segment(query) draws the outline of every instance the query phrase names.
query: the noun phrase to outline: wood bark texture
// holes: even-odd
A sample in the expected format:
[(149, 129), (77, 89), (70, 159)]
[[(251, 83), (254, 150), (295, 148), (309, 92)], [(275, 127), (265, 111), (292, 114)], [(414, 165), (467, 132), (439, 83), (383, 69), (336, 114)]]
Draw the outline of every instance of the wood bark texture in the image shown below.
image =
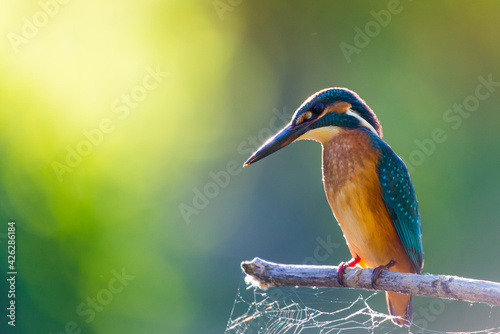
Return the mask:
[[(402, 273), (384, 270), (380, 275), (375, 289), (371, 286), (371, 280), (373, 269), (365, 269), (358, 267), (345, 269), (344, 280), (345, 288), (359, 289), (392, 291), (409, 294), (436, 297), (463, 301), (485, 303), (491, 305), (500, 305), (500, 283), (465, 278), (454, 276), (426, 274), (414, 274)], [(337, 267), (333, 266), (297, 265), (280, 264), (269, 262), (255, 257), (252, 261), (242, 262), (241, 267), (246, 274), (251, 277), (252, 283), (264, 289), (268, 287), (288, 286), (327, 287), (344, 288), (337, 281)]]

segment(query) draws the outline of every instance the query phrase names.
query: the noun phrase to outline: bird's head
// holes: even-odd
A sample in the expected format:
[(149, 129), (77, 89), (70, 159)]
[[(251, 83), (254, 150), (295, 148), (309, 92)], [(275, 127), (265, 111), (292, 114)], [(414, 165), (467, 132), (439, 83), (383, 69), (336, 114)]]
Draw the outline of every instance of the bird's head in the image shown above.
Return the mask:
[(291, 121), (279, 132), (265, 143), (245, 162), (244, 167), (263, 158), (297, 140), (301, 140), (306, 139), (315, 140), (323, 144), (343, 129), (348, 128), (366, 128), (382, 138), (382, 131), (381, 126), (375, 114), (363, 100), (355, 93), (345, 88), (329, 88), (320, 91), (308, 98), (296, 111), (293, 116)]

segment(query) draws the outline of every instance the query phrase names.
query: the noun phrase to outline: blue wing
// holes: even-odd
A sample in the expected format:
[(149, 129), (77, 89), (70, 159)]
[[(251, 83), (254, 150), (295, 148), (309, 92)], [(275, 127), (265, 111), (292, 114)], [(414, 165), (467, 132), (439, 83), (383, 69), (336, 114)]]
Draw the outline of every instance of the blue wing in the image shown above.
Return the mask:
[(423, 256), (422, 235), (420, 217), (416, 195), (407, 169), (404, 163), (385, 142), (380, 139), (378, 145), (381, 151), (381, 155), (378, 165), (378, 175), (382, 188), (383, 198), (399, 237), (406, 251), (413, 263), (417, 272), (420, 273), (423, 266)]

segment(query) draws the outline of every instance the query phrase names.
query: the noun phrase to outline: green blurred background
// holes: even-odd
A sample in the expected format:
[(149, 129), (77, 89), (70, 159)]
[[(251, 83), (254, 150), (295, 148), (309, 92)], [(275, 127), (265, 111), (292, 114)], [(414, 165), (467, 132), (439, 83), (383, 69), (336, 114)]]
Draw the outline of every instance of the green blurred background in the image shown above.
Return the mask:
[[(2, 312), (1, 333), (58, 333), (80, 328), (82, 333), (223, 333), (242, 277), (239, 263), (257, 256), (279, 262), (337, 264), (350, 256), (326, 200), (321, 183), (320, 144), (301, 141), (242, 171), (241, 164), (312, 92), (339, 85), (354, 90), (374, 109), (382, 123), (386, 140), (407, 163), (414, 163), (412, 176), (420, 204), (424, 237), (425, 271), (500, 281), (499, 239), (499, 198), (500, 87), (492, 85), (490, 94), (463, 116), (447, 110), (466, 101), (472, 103), (481, 76), (500, 82), (500, 2), (414, 1), (331, 2), (219, 0), (177, 1), (24, 1), (3, 0), (0, 6), (1, 49), (0, 64), (0, 227), (2, 278), (6, 275), (7, 220), (15, 220), (17, 228), (16, 331), (11, 331)], [(426, 328), (438, 330), (474, 330), (500, 326), (498, 309), (450, 302)], [(320, 238), (339, 244), (328, 256), (313, 258)], [(447, 140), (420, 149), (416, 141), (427, 143), (436, 127), (444, 131)], [(1, 310), (7, 308), (7, 284), (5, 278), (0, 282)], [(386, 312), (383, 297), (374, 300), (374, 309)], [(429, 299), (416, 297), (415, 308), (429, 303)]]

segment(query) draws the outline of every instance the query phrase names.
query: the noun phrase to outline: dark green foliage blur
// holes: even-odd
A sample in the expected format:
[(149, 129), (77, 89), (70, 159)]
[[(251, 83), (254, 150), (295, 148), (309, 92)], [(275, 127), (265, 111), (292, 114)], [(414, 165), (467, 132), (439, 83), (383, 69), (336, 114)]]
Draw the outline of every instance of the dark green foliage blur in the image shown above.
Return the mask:
[[(310, 94), (327, 87), (342, 86), (354, 90), (372, 107), (382, 123), (385, 139), (410, 167), (421, 211), (425, 257), (424, 273), (438, 273), (500, 281), (499, 239), (500, 93), (500, 3), (496, 1), (362, 1), (340, 2), (219, 0), (118, 2), (44, 0), (27, 2), (4, 0), (0, 6), (1, 49), (0, 66), (0, 262), (0, 333), (165, 333), (220, 333), (225, 330), (241, 278), (240, 262), (258, 256), (275, 262), (337, 264), (351, 257), (326, 200), (321, 179), (321, 145), (311, 142), (298, 142), (243, 170), (241, 165), (259, 145), (287, 122), (293, 112)], [(425, 328), (445, 331), (475, 330), (500, 326), (499, 320), (489, 316), (491, 309), (456, 302), (429, 318)], [(16, 328), (7, 325), (7, 221), (16, 221)], [(429, 298), (415, 297), (415, 319), (427, 319), (417, 311), (429, 304)], [(374, 298), (372, 308), (386, 313), (384, 298)]]

